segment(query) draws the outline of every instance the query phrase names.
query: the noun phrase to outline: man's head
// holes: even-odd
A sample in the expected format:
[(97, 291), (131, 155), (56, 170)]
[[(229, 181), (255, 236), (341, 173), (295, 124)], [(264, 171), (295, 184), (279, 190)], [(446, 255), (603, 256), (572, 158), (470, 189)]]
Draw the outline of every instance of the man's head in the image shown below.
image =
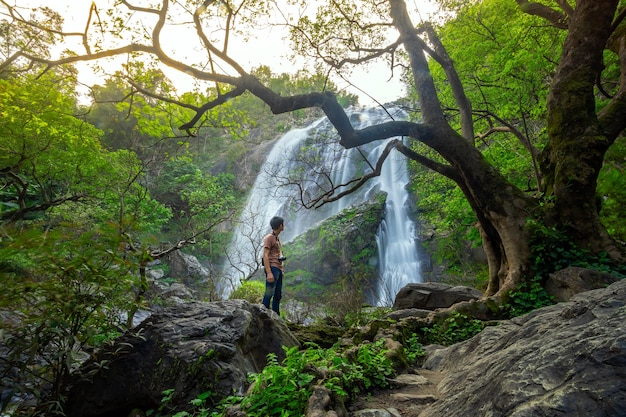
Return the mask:
[(270, 225), (272, 229), (272, 230), (276, 230), (280, 228), (280, 226), (284, 224), (284, 220), (282, 217), (276, 216), (270, 220)]

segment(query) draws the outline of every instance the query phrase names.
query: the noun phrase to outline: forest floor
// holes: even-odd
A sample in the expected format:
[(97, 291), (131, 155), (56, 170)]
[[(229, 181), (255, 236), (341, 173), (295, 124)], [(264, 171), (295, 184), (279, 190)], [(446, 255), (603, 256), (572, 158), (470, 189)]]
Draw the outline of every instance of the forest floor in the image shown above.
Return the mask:
[(389, 389), (377, 390), (359, 398), (347, 408), (352, 413), (361, 410), (374, 409), (385, 410), (391, 415), (397, 417), (416, 417), (431, 404), (439, 399), (439, 393), (437, 387), (439, 383), (445, 375), (440, 372), (418, 368), (411, 370), (407, 373), (399, 375), (391, 381), (392, 385)]

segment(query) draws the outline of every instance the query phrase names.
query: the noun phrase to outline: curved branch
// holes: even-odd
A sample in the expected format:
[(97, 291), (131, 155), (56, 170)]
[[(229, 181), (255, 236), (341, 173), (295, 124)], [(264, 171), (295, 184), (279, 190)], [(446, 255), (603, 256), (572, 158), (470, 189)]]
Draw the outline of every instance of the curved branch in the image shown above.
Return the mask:
[(539, 153), (536, 147), (531, 143), (530, 139), (517, 128), (491, 111), (487, 110), (481, 110), (474, 113), (490, 117), (494, 119), (504, 126), (493, 127), (483, 134), (477, 135), (481, 140), (492, 134), (498, 132), (508, 132), (513, 134), (529, 153), (531, 157), (534, 172), (537, 183), (537, 189), (543, 192), (543, 176), (538, 165), (538, 157)]
[[(159, 11), (153, 8), (147, 8), (143, 7), (135, 6), (131, 4), (126, 0), (121, 0), (121, 3), (127, 7), (130, 10), (147, 13), (159, 14)], [(168, 0), (164, 0), (164, 4), (168, 2)], [(167, 4), (165, 4), (165, 7), (167, 7)]]
[(573, 15), (574, 11), (574, 10), (570, 5), (568, 2), (568, 0), (555, 0), (557, 4), (558, 4), (568, 17)]
[(430, 124), (434, 126), (448, 126), (437, 93), (429, 68), (425, 53), (426, 52), (424, 42), (418, 37), (417, 32), (409, 17), (405, 2), (401, 0), (389, 0), (391, 18), (401, 37), (409, 58), (414, 83), (422, 112), (423, 119), (426, 124)]
[(357, 131), (353, 129), (349, 134), (343, 134), (339, 132), (341, 137), (340, 144), (346, 148), (351, 148), (375, 141), (386, 139), (398, 136), (406, 136), (420, 140), (428, 144), (433, 137), (433, 133), (430, 127), (426, 125), (407, 121), (392, 121), (371, 126)]
[(179, 129), (184, 131), (191, 136), (192, 136), (190, 129), (192, 129), (200, 118), (208, 111), (214, 108), (223, 104), (231, 99), (241, 95), (246, 91), (242, 88), (236, 88), (224, 94), (222, 94), (216, 99), (206, 103), (202, 106), (196, 108), (196, 113), (194, 117), (188, 122), (180, 126)]
[(461, 177), (458, 172), (454, 167), (436, 162), (416, 152), (402, 142), (396, 143), (396, 149), (410, 159), (450, 179), (456, 183), (461, 183)]
[(9, 5), (6, 1), (0, 0), (0, 4), (3, 4), (10, 17), (17, 22), (40, 30), (45, 32), (64, 37), (67, 36), (79, 36), (81, 37), (85, 34), (78, 32), (66, 32), (52, 28), (43, 26), (36, 22), (25, 20), (21, 15), (21, 14), (14, 9), (14, 6)]
[[(200, 16), (204, 11), (206, 6), (209, 2), (208, 1), (194, 12), (193, 17), (194, 24), (196, 28), (196, 33), (209, 53), (209, 58), (211, 66), (211, 71), (215, 74), (215, 69), (213, 60), (211, 54), (213, 54), (225, 62), (241, 75), (245, 75), (246, 71), (234, 60), (227, 54), (228, 44), (228, 39), (230, 31), (230, 28), (227, 24), (224, 47), (221, 50), (215, 47), (211, 41), (208, 38), (202, 29)], [(229, 18), (230, 20), (230, 13)]]
[(195, 112), (195, 115), (186, 123), (180, 126), (179, 129), (186, 132), (191, 137), (195, 136), (191, 131), (191, 130), (206, 112), (225, 103), (226, 102), (242, 94), (246, 91), (243, 87), (237, 87), (225, 94), (221, 94), (214, 100), (208, 102), (199, 107), (192, 104), (183, 102), (169, 97), (157, 94), (140, 86), (128, 77), (125, 77), (126, 81), (138, 92), (146, 96), (181, 107), (189, 109)]
[[(308, 33), (304, 32), (299, 26), (288, 24), (287, 25), (291, 30), (296, 31), (308, 42), (308, 46), (316, 52), (311, 55), (321, 60), (330, 67), (338, 70), (348, 64), (356, 65), (368, 62), (389, 53), (392, 57), (397, 49), (403, 42), (401, 38), (400, 38), (388, 45), (378, 48), (365, 48), (354, 46), (350, 48), (351, 52), (361, 52), (367, 54), (358, 58), (345, 58), (338, 60), (330, 56), (324, 55), (320, 49), (320, 45), (316, 44), (310, 37)], [(376, 26), (390, 26), (387, 24), (379, 24)]]
[(540, 3), (530, 2), (527, 0), (516, 0), (517, 3), (522, 11), (528, 14), (544, 18), (558, 28), (563, 29), (568, 29), (568, 20), (566, 15)]
[(153, 52), (151, 47), (139, 44), (130, 44), (125, 46), (105, 51), (102, 51), (94, 54), (69, 56), (55, 60), (48, 59), (37, 56), (21, 51), (17, 52), (9, 59), (0, 64), (0, 71), (4, 70), (10, 63), (21, 57), (25, 58), (31, 62), (33, 62), (45, 65), (49, 68), (79, 62), (87, 62), (109, 57), (137, 52)]
[[(355, 179), (343, 184), (335, 185), (327, 192), (320, 195), (307, 203), (301, 198), (302, 205), (306, 208), (318, 208), (324, 205), (338, 200), (345, 196), (354, 192), (357, 190), (370, 179), (380, 176), (382, 169), (384, 163), (393, 148), (397, 146), (401, 141), (398, 139), (388, 142), (378, 159), (375, 167), (373, 171), (359, 178)], [(342, 187), (352, 184), (350, 187), (335, 195), (336, 190)]]
[(473, 113), (484, 115), (482, 116), (488, 116), (494, 119), (504, 126), (498, 127), (492, 127), (489, 131), (477, 136), (481, 139), (486, 138), (489, 134), (497, 132), (509, 132), (514, 134), (519, 141), (528, 151), (533, 157), (534, 160), (538, 154), (538, 150), (534, 147), (526, 135), (525, 135), (518, 129), (513, 125), (489, 110), (478, 110)]
[(77, 202), (88, 196), (85, 194), (77, 194), (69, 196), (55, 199), (36, 204), (29, 206), (25, 206), (16, 210), (6, 211), (0, 214), (0, 220), (10, 222), (15, 222), (25, 218), (29, 213), (44, 212), (53, 207), (58, 206), (70, 201)]
[(626, 128), (626, 120), (623, 115), (626, 114), (626, 91), (622, 88), (610, 101), (608, 105), (603, 108), (598, 114), (598, 119), (606, 135), (610, 142), (609, 145), (614, 143), (617, 138)]
[(424, 24), (423, 28), (435, 50), (439, 59), (437, 61), (442, 67), (450, 84), (455, 101), (459, 107), (461, 116), (461, 128), (463, 137), (470, 141), (473, 141), (474, 135), (474, 128), (472, 114), (472, 106), (470, 101), (465, 93), (462, 83), (452, 60), (440, 40), (431, 24)]
[(329, 65), (336, 69), (340, 69), (347, 64), (358, 65), (372, 60), (380, 57), (387, 54), (393, 55), (398, 47), (402, 44), (402, 40), (399, 39), (391, 44), (383, 48), (373, 49), (357, 48), (352, 51), (355, 52), (365, 52), (368, 54), (359, 58), (345, 58), (339, 61), (332, 60), (329, 58), (324, 58), (324, 62)]
[(622, 23), (626, 17), (626, 8), (623, 8), (619, 13), (615, 19), (614, 19), (611, 27), (611, 31), (613, 34)]

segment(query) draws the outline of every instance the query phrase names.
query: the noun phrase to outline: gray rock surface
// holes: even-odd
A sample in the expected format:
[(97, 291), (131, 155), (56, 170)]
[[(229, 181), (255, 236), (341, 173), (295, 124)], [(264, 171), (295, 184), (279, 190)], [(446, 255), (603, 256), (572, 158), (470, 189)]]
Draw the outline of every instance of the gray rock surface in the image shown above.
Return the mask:
[(194, 286), (206, 281), (210, 277), (210, 273), (209, 269), (202, 265), (195, 256), (183, 253), (179, 250), (176, 250), (167, 255), (167, 262), (170, 268), (169, 275), (170, 277), (178, 279), (187, 286)]
[(388, 409), (371, 409), (361, 410), (353, 414), (353, 417), (401, 417), (397, 410), (391, 408)]
[(428, 282), (426, 283), (411, 283), (402, 288), (397, 294), (394, 301), (393, 308), (395, 310), (413, 309), (432, 310), (439, 308), (446, 308), (463, 301), (478, 300), (483, 296), (482, 292), (474, 288), (462, 286), (452, 286), (442, 283)]
[[(289, 254), (288, 261), (288, 270), (301, 270), (309, 272), (313, 282), (323, 285), (329, 285), (333, 283), (340, 277), (349, 276), (362, 269), (364, 265), (368, 265), (370, 258), (363, 258), (363, 254), (369, 253), (372, 257), (376, 257), (377, 249), (375, 236), (384, 215), (386, 197), (386, 193), (378, 193), (373, 197), (361, 204), (349, 207), (338, 214), (321, 222), (287, 243), (285, 247)], [(376, 267), (371, 269), (376, 272)]]
[(566, 416), (571, 417), (603, 417), (626, 416), (626, 279), (605, 288), (582, 293), (573, 297), (571, 301), (544, 308), (488, 328), (470, 340), (431, 353), (424, 366), (445, 373), (445, 377), (438, 386), (441, 399), (421, 413), (419, 417), (464, 416), (516, 417)]
[(222, 398), (245, 389), (247, 373), (260, 372), (265, 365), (268, 353), (276, 354), (280, 361), (284, 358), (283, 346), (294, 346), (299, 344), (281, 319), (263, 306), (253, 305), (241, 300), (208, 303), (194, 302), (173, 306), (152, 315), (133, 331), (118, 338), (112, 346), (99, 352), (81, 368), (80, 377), (69, 394), (68, 408), (70, 416), (90, 417), (101, 416), (126, 416), (134, 408), (147, 409), (157, 409), (161, 402), (163, 390), (176, 389), (172, 402), (180, 411), (201, 393), (208, 391), (212, 392), (211, 401), (215, 403)]
[(547, 293), (552, 296), (555, 302), (569, 301), (575, 295), (579, 293), (596, 289), (603, 288), (617, 281), (619, 279), (613, 275), (581, 267), (567, 267), (549, 275), (545, 287)]

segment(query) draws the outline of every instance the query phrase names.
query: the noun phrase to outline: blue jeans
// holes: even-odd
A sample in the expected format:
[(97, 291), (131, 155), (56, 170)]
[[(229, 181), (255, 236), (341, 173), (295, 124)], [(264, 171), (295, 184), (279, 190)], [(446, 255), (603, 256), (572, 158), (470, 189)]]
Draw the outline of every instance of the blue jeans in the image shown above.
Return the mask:
[(266, 274), (266, 286), (264, 295), (262, 303), (265, 307), (270, 308), (270, 299), (272, 302), (272, 310), (280, 315), (280, 301), (282, 297), (282, 289), (283, 273), (278, 267), (271, 266), (271, 270), (274, 277), (274, 282), (270, 284), (267, 280), (267, 271)]

